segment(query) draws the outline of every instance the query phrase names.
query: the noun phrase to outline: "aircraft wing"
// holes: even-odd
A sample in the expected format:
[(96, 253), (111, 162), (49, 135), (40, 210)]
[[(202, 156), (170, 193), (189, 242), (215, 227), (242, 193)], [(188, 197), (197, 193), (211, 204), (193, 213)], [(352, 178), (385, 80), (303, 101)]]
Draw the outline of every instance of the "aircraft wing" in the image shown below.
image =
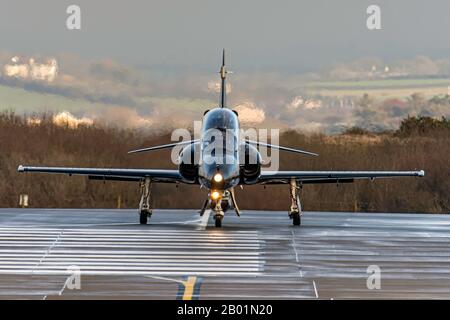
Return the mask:
[(201, 141), (198, 139), (194, 140), (192, 140), (179, 142), (175, 143), (168, 144), (156, 146), (145, 148), (133, 150), (129, 151), (128, 154), (139, 153), (164, 149), (172, 148), (176, 146), (187, 145), (187, 144), (191, 144)]
[(316, 153), (311, 152), (303, 150), (286, 147), (261, 142), (249, 140), (244, 141), (248, 144), (254, 144), (252, 145), (267, 147), (273, 149), (277, 149), (281, 151), (285, 151), (289, 152), (302, 154), (312, 156), (318, 156), (318, 154)]
[(410, 176), (423, 177), (426, 173), (422, 170), (418, 171), (262, 171), (258, 181), (261, 184), (283, 184), (288, 183), (292, 178), (304, 184), (323, 183), (350, 183), (357, 179), (370, 179), (398, 177), (406, 177)]
[(42, 167), (24, 166), (20, 165), (18, 168), (18, 172), (34, 172), (45, 173), (75, 175), (81, 175), (88, 176), (90, 179), (97, 180), (133, 181), (139, 181), (144, 178), (149, 177), (156, 182), (184, 182), (178, 170), (152, 169), (126, 169), (104, 168), (84, 168), (62, 167)]

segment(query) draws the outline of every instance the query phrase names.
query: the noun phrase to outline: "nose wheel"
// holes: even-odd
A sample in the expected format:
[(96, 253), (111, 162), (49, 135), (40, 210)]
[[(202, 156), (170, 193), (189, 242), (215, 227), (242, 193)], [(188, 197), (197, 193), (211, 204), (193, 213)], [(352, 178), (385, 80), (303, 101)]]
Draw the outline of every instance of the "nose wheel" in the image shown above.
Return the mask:
[(223, 217), (222, 215), (215, 215), (214, 220), (215, 218), (215, 226), (216, 228), (220, 228), (222, 227), (222, 223)]
[(216, 202), (214, 208), (214, 213), (215, 227), (217, 228), (221, 228), (222, 226), (222, 221), (224, 216), (224, 212), (222, 206), (222, 200), (220, 197)]

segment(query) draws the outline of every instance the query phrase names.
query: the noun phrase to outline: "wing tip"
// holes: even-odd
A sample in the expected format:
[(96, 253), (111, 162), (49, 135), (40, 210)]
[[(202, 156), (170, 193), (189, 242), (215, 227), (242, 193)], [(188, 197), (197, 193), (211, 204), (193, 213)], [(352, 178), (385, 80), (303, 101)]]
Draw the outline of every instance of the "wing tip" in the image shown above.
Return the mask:
[(156, 147), (148, 147), (150, 148), (137, 149), (131, 150), (126, 153), (128, 154), (133, 154), (145, 152), (154, 150), (158, 150), (154, 148)]
[(25, 167), (23, 165), (19, 165), (17, 169), (18, 172), (24, 172), (25, 171)]
[(314, 152), (307, 151), (301, 150), (300, 150), (296, 151), (296, 152), (307, 155), (317, 157), (319, 156), (319, 154)]
[(418, 170), (418, 176), (420, 177), (424, 177), (425, 175), (425, 171), (424, 170), (420, 170), (419, 172)]

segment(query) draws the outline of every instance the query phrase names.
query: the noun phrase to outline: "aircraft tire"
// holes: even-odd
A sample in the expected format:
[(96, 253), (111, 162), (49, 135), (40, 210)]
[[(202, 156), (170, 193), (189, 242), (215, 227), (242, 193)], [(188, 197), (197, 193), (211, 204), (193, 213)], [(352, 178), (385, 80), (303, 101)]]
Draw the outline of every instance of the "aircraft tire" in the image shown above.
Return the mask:
[(296, 213), (292, 215), (293, 225), (296, 226), (300, 226), (301, 224), (301, 217), (299, 213)]
[(217, 228), (221, 228), (222, 226), (222, 217), (218, 215), (219, 216), (215, 216), (215, 227)]
[(141, 212), (140, 215), (140, 224), (144, 224), (143, 225), (147, 224), (148, 217), (148, 213), (146, 212)]

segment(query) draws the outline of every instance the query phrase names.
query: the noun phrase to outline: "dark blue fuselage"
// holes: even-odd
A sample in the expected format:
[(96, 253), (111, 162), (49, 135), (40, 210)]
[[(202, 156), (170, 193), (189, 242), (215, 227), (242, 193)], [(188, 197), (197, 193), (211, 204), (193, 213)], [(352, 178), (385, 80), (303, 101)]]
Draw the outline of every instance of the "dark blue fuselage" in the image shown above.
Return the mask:
[[(209, 189), (220, 190), (225, 190), (236, 186), (239, 182), (239, 121), (236, 113), (230, 109), (224, 108), (215, 108), (206, 113), (203, 120), (201, 146), (201, 153), (199, 171), (199, 181), (201, 185)], [(222, 181), (216, 181), (214, 178), (217, 173), (222, 176)]]

